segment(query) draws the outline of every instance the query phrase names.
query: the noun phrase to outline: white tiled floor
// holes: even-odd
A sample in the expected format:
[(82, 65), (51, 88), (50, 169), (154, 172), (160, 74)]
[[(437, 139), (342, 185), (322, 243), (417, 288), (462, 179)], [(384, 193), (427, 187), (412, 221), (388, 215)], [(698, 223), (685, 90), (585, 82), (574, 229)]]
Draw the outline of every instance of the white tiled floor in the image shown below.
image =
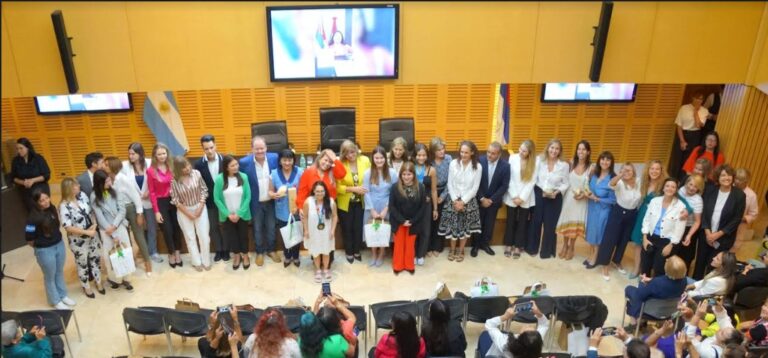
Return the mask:
[[(230, 303), (241, 304), (250, 303), (257, 307), (282, 304), (292, 298), (300, 297), (309, 305), (320, 291), (320, 285), (314, 282), (307, 253), (302, 253), (302, 268), (286, 268), (267, 259), (263, 268), (252, 264), (250, 270), (233, 272), (230, 264), (218, 263), (209, 272), (195, 272), (185, 254), (183, 268), (172, 269), (165, 263), (156, 265), (152, 278), (146, 278), (140, 267), (131, 279), (135, 290), (131, 292), (107, 289), (106, 297), (96, 294), (96, 299), (88, 299), (83, 294), (76, 276), (73, 258), (69, 253), (65, 269), (70, 296), (77, 301), (76, 312), (83, 338), (83, 343), (78, 342), (74, 324), (68, 330), (74, 357), (105, 357), (117, 355), (127, 355), (129, 351), (124, 332), (121, 313), (124, 307), (150, 306), (172, 307), (179, 298), (188, 297), (207, 309)], [(586, 270), (581, 264), (587, 251), (585, 243), (577, 245), (577, 256), (571, 261), (556, 259), (543, 260), (525, 255), (517, 261), (502, 256), (503, 247), (495, 247), (497, 254), (491, 257), (481, 252), (477, 258), (467, 257), (463, 263), (449, 262), (445, 253), (438, 258), (428, 258), (424, 267), (418, 267), (415, 276), (405, 273), (395, 276), (387, 262), (381, 268), (369, 268), (366, 263), (367, 252), (362, 263), (347, 264), (341, 251), (337, 256), (342, 258), (334, 263), (332, 289), (356, 305), (399, 299), (419, 299), (431, 297), (437, 282), (444, 281), (452, 292), (461, 291), (468, 292), (473, 282), (486, 274), (498, 283), (502, 295), (520, 295), (524, 287), (536, 281), (547, 282), (552, 295), (597, 295), (604, 301), (610, 311), (606, 326), (620, 325), (624, 287), (631, 281), (613, 270), (609, 283), (603, 280), (598, 269)], [(6, 274), (26, 279), (24, 283), (8, 279), (2, 280), (2, 310), (7, 311), (20, 311), (34, 309), (48, 309), (43, 288), (42, 274), (29, 247), (23, 247), (2, 255), (2, 262), (7, 265)], [(134, 351), (141, 355), (168, 355), (164, 336), (146, 337), (131, 335)], [(196, 340), (181, 341), (179, 337), (173, 337), (173, 355), (198, 356)], [(482, 324), (467, 325), (468, 353), (473, 352)], [(742, 251), (753, 253), (758, 241), (750, 241)], [(371, 335), (369, 347), (373, 344)]]

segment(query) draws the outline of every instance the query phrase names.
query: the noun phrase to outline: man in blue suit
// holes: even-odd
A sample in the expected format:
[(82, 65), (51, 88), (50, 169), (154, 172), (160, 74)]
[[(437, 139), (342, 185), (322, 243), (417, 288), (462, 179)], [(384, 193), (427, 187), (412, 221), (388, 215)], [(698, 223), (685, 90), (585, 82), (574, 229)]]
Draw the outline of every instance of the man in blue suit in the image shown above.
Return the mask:
[(278, 155), (274, 153), (267, 153), (266, 143), (263, 137), (255, 136), (252, 141), (252, 153), (239, 160), (240, 171), (246, 174), (248, 178), (251, 192), (251, 202), (250, 206), (253, 222), (253, 231), (256, 248), (256, 265), (263, 266), (265, 252), (275, 263), (282, 262), (275, 248), (275, 239), (276, 223), (274, 203), (267, 194), (272, 170), (278, 167)]
[(492, 238), (498, 210), (503, 203), (502, 199), (508, 188), (510, 176), (510, 166), (508, 162), (501, 159), (502, 144), (495, 141), (490, 144), (486, 155), (480, 158), (480, 163), (482, 166), (482, 173), (480, 185), (477, 194), (477, 199), (480, 206), (480, 215), (482, 231), (475, 239), (470, 254), (472, 257), (476, 257), (479, 250), (483, 250), (489, 255), (494, 255), (495, 253), (490, 246), (490, 242)]

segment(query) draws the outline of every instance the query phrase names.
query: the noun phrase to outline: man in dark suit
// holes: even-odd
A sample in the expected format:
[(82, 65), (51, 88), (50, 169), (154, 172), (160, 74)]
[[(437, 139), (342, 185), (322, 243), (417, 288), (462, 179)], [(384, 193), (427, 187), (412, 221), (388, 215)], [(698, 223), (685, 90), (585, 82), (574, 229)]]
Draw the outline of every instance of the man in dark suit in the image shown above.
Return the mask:
[(480, 215), (482, 231), (475, 239), (470, 253), (472, 257), (476, 257), (480, 249), (491, 255), (496, 253), (490, 248), (490, 242), (492, 238), (498, 210), (502, 204), (502, 199), (508, 188), (510, 176), (510, 166), (508, 162), (501, 159), (502, 145), (495, 141), (490, 144), (486, 155), (480, 158), (480, 163), (482, 166), (482, 173), (480, 185), (477, 193), (477, 197), (480, 208)]
[(199, 171), (208, 189), (209, 194), (206, 200), (206, 204), (209, 222), (209, 233), (211, 241), (215, 249), (214, 263), (223, 260), (228, 262), (230, 258), (228, 246), (224, 239), (220, 230), (218, 210), (213, 200), (214, 178), (224, 171), (222, 157), (216, 150), (215, 136), (208, 134), (202, 136), (200, 141), (205, 155), (195, 162), (194, 168)]
[(256, 248), (256, 264), (261, 267), (264, 261), (263, 257), (265, 253), (276, 263), (282, 262), (275, 248), (275, 239), (276, 223), (274, 201), (269, 198), (268, 191), (271, 170), (278, 168), (278, 155), (274, 153), (267, 153), (266, 143), (263, 137), (257, 136), (252, 139), (252, 153), (240, 159), (239, 163), (241, 172), (245, 173), (248, 177), (251, 193), (251, 210), (253, 225), (253, 231)]
[(77, 180), (80, 186), (80, 190), (85, 193), (87, 197), (90, 197), (93, 187), (93, 175), (98, 169), (106, 170), (106, 166), (103, 154), (99, 152), (91, 152), (86, 155), (85, 159), (85, 163), (87, 170), (80, 174), (77, 178)]

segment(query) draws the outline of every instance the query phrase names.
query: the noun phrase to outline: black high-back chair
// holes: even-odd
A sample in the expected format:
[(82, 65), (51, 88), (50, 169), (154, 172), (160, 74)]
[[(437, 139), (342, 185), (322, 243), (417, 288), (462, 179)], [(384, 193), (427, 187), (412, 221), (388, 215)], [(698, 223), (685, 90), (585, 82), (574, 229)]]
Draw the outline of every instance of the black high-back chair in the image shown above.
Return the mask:
[(742, 320), (750, 320), (755, 319), (759, 316), (761, 307), (768, 296), (768, 287), (764, 287), (750, 286), (751, 287), (746, 287), (735, 293), (732, 305), (732, 310), (741, 317)]
[(407, 143), (407, 151), (412, 152), (414, 147), (415, 137), (414, 121), (413, 118), (404, 118), (382, 118), (379, 122), (379, 143), (388, 153), (390, 150), (392, 141), (398, 137), (403, 137)]
[[(71, 346), (66, 331), (68, 322), (74, 311), (70, 310), (37, 310), (33, 311), (20, 312), (17, 318), (20, 325), (25, 332), (36, 326), (45, 326), (46, 335), (52, 338), (56, 336), (63, 335), (70, 356), (72, 356)], [(67, 318), (65, 323), (64, 314)], [(78, 330), (78, 334), (80, 337), (79, 330)], [(82, 342), (81, 336), (80, 341)]]
[(466, 319), (464, 323), (464, 327), (466, 330), (466, 323), (469, 322), (482, 323), (491, 318), (503, 315), (510, 305), (509, 298), (505, 296), (486, 296), (484, 297), (476, 297), (470, 298), (467, 302), (466, 315)]
[[(390, 322), (393, 315), (398, 312), (403, 311), (410, 313), (418, 320), (420, 315), (419, 307), (415, 302), (407, 301), (390, 301), (388, 302), (380, 302), (369, 305), (369, 309), (368, 313), (373, 317), (373, 325), (372, 329), (374, 332), (374, 342), (378, 342), (378, 329), (392, 329)], [(370, 317), (369, 318), (369, 322), (371, 322)]]
[(166, 333), (163, 318), (163, 314), (157, 311), (137, 308), (133, 308), (125, 307), (122, 313), (125, 331), (131, 357), (134, 354), (129, 334), (131, 332), (142, 335), (146, 338), (147, 335), (157, 335)]
[(275, 121), (270, 121), (266, 122), (252, 123), (251, 128), (251, 137), (260, 136), (264, 138), (267, 146), (267, 151), (270, 152), (278, 153), (283, 150), (289, 148), (286, 121), (282, 120)]
[(172, 354), (171, 333), (178, 335), (182, 337), (182, 342), (186, 341), (186, 337), (200, 337), (205, 336), (208, 330), (208, 316), (199, 312), (188, 312), (171, 309), (167, 309), (163, 314), (164, 323), (169, 350), (169, 354)]
[(355, 108), (351, 107), (334, 107), (332, 108), (323, 108), (319, 109), (321, 139), (320, 144), (322, 149), (331, 149), (338, 154), (342, 142), (348, 139), (356, 142), (356, 123)]
[(367, 314), (364, 306), (349, 306), (348, 309), (355, 315), (356, 321), (355, 327), (357, 328), (360, 334), (364, 336), (364, 350), (362, 351), (367, 351), (368, 335), (367, 325), (368, 323), (367, 318)]

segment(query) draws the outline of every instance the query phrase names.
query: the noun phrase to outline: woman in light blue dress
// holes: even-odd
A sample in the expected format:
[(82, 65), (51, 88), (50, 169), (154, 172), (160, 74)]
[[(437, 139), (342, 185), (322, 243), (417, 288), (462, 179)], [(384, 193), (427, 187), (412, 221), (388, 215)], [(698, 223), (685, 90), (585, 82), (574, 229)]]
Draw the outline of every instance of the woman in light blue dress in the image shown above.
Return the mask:
[[(373, 166), (363, 174), (363, 187), (367, 190), (366, 199), (364, 202), (364, 209), (363, 224), (365, 225), (369, 223), (374, 219), (388, 220), (388, 209), (390, 192), (392, 185), (396, 183), (398, 179), (397, 174), (394, 169), (390, 168), (386, 159), (386, 152), (383, 147), (377, 146), (373, 151), (371, 157), (373, 161)], [(372, 253), (372, 258), (369, 266), (381, 266), (386, 247), (371, 247)]]
[(614, 157), (610, 151), (604, 151), (599, 155), (598, 164), (593, 170), (590, 176), (587, 210), (586, 237), (586, 241), (590, 246), (590, 255), (589, 259), (584, 261), (584, 265), (589, 269), (594, 268), (597, 254), (597, 249), (602, 241), (610, 212), (612, 207), (616, 202), (615, 192), (610, 188), (609, 183), (612, 178), (616, 176), (614, 169)]

